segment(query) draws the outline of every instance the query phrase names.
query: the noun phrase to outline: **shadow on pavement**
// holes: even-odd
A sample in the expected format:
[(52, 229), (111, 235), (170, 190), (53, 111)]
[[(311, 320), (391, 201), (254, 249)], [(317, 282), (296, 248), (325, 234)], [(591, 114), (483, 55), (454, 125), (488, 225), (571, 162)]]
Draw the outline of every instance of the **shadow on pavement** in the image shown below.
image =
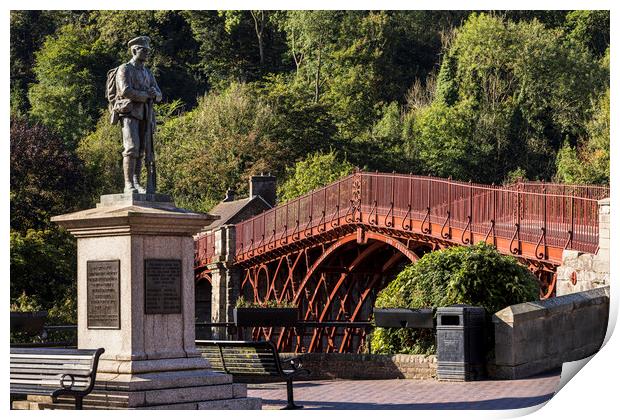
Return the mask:
[[(361, 403), (344, 401), (338, 402), (331, 401), (327, 402), (306, 400), (296, 400), (296, 403), (304, 405), (305, 409), (314, 410), (499, 410), (524, 408), (534, 406), (545, 402), (551, 399), (554, 393), (533, 397), (509, 398), (503, 398), (488, 400), (469, 402), (416, 403), (408, 404), (391, 404)], [(286, 406), (286, 400), (274, 399), (263, 399), (263, 405), (272, 406)]]

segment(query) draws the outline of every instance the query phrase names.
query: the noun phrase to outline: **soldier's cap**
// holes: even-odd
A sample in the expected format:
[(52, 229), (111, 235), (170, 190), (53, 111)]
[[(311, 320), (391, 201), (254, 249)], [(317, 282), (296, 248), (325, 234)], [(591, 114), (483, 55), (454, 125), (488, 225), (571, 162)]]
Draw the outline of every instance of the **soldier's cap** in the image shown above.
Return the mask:
[(138, 37), (131, 39), (128, 43), (128, 47), (130, 48), (134, 46), (141, 46), (145, 48), (150, 49), (150, 38), (147, 36), (138, 36)]

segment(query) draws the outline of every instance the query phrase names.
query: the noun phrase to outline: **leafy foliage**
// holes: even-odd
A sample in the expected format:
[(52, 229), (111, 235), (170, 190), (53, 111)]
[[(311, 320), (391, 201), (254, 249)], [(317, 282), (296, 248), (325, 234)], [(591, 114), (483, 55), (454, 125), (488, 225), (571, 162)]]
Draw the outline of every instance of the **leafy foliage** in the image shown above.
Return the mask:
[(92, 22), (99, 32), (98, 43), (115, 58), (106, 68), (101, 68), (96, 72), (104, 83), (107, 70), (131, 59), (131, 55), (127, 47), (127, 41), (137, 36), (148, 34), (151, 39), (152, 48), (148, 66), (155, 76), (166, 102), (178, 99), (194, 107), (198, 98), (206, 91), (208, 85), (203, 73), (199, 71), (200, 61), (196, 53), (199, 44), (192, 35), (191, 26), (181, 11), (161, 10), (106, 10), (93, 12)]
[[(590, 112), (589, 103), (605, 85), (609, 73), (591, 54), (583, 44), (567, 38), (561, 30), (551, 30), (535, 20), (514, 22), (483, 14), (477, 14), (469, 17), (462, 27), (456, 29), (446, 51), (437, 80), (436, 99), (429, 107), (412, 111), (405, 119), (410, 122), (405, 138), (411, 152), (429, 172), (442, 176), (452, 175), (456, 178), (481, 182), (501, 182), (509, 172), (521, 167), (529, 177), (551, 178), (555, 169), (551, 163), (565, 138), (573, 143), (583, 134)], [(448, 152), (447, 162), (438, 162), (437, 158)], [(440, 138), (438, 142), (431, 141), (432, 137)]]
[(39, 124), (32, 124), (21, 118), (14, 118), (11, 122), (10, 141), (11, 224), (10, 243), (11, 301), (17, 311), (42, 308), (49, 311), (49, 321), (75, 322), (75, 300), (76, 250), (74, 240), (65, 232), (50, 223), (49, 217), (78, 209), (87, 199), (90, 188), (85, 176), (83, 164), (58, 134)]
[(235, 304), (235, 307), (240, 308), (296, 308), (296, 306), (293, 302), (286, 300), (282, 300), (280, 303), (276, 300), (268, 300), (264, 302), (260, 303), (247, 301), (243, 296), (238, 298)]
[(565, 29), (568, 34), (568, 38), (587, 47), (595, 57), (601, 57), (605, 54), (610, 42), (610, 35), (609, 31), (610, 21), (610, 14), (609, 10), (576, 10), (568, 13), (566, 17)]
[[(97, 40), (96, 29), (71, 23), (61, 27), (53, 36), (47, 37), (41, 49), (35, 54), (36, 60), (34, 70), (38, 83), (31, 85), (29, 92), (29, 99), (32, 106), (30, 112), (32, 116), (46, 125), (55, 129), (64, 137), (67, 143), (74, 146), (80, 138), (90, 130), (105, 104), (103, 92), (105, 81), (105, 63), (109, 63), (108, 68), (112, 68), (110, 55)], [(94, 69), (100, 69), (99, 73)]]
[(557, 156), (557, 177), (559, 181), (570, 183), (605, 184), (610, 183), (610, 90), (608, 89), (595, 104), (592, 118), (586, 125), (586, 134), (578, 148), (574, 148), (566, 141)]
[(279, 187), (278, 195), (281, 201), (288, 201), (298, 197), (308, 192), (326, 185), (352, 173), (355, 168), (346, 160), (340, 161), (334, 151), (324, 154), (315, 154), (309, 155), (306, 159), (299, 162), (295, 165), (294, 169), (289, 170), (289, 175), (286, 182)]
[[(467, 304), (484, 307), (491, 314), (513, 304), (534, 300), (538, 299), (538, 284), (534, 275), (524, 266), (520, 264), (512, 257), (502, 255), (493, 247), (482, 242), (470, 247), (453, 247), (426, 254), (416, 263), (407, 267), (384, 289), (378, 295), (375, 306), (382, 308), (400, 307), (411, 308), (439, 307), (455, 304)], [(428, 353), (433, 351), (434, 337), (431, 332), (422, 330), (376, 328), (372, 337), (372, 348), (379, 353)]]
[(74, 287), (76, 272), (76, 251), (75, 242), (69, 234), (55, 229), (47, 229), (45, 230), (28, 230), (25, 234), (11, 230), (10, 241), (11, 300), (23, 303), (24, 299), (19, 300), (23, 294), (31, 298), (35, 305), (47, 310), (73, 296), (75, 292)]
[(238, 192), (247, 191), (246, 179), (249, 175), (276, 169), (283, 170), (282, 153), (286, 151), (278, 147), (271, 134), (276, 122), (273, 111), (264, 101), (252, 94), (249, 86), (245, 84), (232, 84), (229, 88), (221, 92), (213, 92), (201, 99), (195, 109), (164, 124), (159, 132), (156, 147), (158, 159), (158, 172), (162, 190), (173, 194), (178, 205), (192, 209), (206, 211), (224, 197), (227, 188), (234, 187)]
[(93, 180), (95, 184), (93, 188), (91, 201), (95, 201), (100, 195), (114, 193), (122, 190), (124, 181), (122, 169), (122, 137), (119, 126), (110, 124), (110, 115), (107, 109), (97, 123), (95, 130), (83, 138), (81, 140), (77, 148), (77, 154), (85, 164), (85, 170), (89, 178)]
[(25, 116), (29, 108), (27, 95), (28, 85), (36, 81), (32, 68), (35, 62), (34, 55), (46, 37), (56, 31), (63, 21), (70, 18), (73, 13), (67, 12), (32, 10), (12, 10), (10, 14), (10, 58), (11, 111), (13, 115)]
[(60, 136), (39, 124), (33, 124), (21, 118), (11, 119), (10, 134), (10, 174), (11, 228), (23, 233), (30, 229), (43, 229), (49, 227), (49, 217), (76, 209), (80, 204), (89, 188), (88, 182), (85, 178), (83, 165), (74, 152), (65, 144)]

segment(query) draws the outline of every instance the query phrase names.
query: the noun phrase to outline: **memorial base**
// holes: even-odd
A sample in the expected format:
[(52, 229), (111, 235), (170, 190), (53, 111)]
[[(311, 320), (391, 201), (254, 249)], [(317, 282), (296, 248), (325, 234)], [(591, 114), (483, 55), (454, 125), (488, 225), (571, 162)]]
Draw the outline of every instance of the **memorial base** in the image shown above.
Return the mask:
[[(208, 362), (201, 357), (195, 346), (194, 285), (194, 246), (193, 235), (214, 220), (213, 216), (178, 209), (166, 195), (132, 194), (115, 194), (102, 197), (96, 208), (52, 218), (78, 238), (78, 348), (104, 348), (105, 352), (99, 360), (95, 388), (83, 401), (84, 409), (261, 409), (260, 399), (247, 398), (246, 385), (232, 383), (232, 376), (211, 371)], [(74, 408), (72, 397), (66, 397), (52, 404), (51, 399), (32, 396), (26, 401), (15, 401), (12, 407), (34, 409)]]

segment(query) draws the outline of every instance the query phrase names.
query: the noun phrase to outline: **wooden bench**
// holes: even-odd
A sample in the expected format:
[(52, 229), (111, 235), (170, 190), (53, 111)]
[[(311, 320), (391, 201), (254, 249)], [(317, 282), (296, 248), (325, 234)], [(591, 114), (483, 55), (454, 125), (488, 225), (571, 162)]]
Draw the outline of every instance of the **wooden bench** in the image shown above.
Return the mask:
[[(299, 409), (304, 407), (294, 404), (292, 380), (302, 374), (311, 374), (307, 369), (302, 369), (299, 359), (295, 358), (287, 359), (281, 362), (279, 355), (275, 347), (271, 342), (265, 341), (256, 342), (250, 341), (227, 341), (197, 340), (196, 345), (202, 356), (209, 361), (213, 370), (224, 372), (233, 375), (247, 376), (278, 377), (285, 381), (287, 385), (287, 405), (282, 409)], [(284, 363), (287, 368), (283, 368)]]
[(83, 397), (89, 394), (94, 387), (97, 368), (100, 356), (104, 352), (103, 348), (91, 350), (83, 349), (41, 348), (10, 348), (10, 390), (11, 396), (22, 396), (33, 395), (50, 396), (53, 402), (57, 402), (58, 397), (66, 395), (73, 396), (75, 400), (75, 409), (81, 410)]

